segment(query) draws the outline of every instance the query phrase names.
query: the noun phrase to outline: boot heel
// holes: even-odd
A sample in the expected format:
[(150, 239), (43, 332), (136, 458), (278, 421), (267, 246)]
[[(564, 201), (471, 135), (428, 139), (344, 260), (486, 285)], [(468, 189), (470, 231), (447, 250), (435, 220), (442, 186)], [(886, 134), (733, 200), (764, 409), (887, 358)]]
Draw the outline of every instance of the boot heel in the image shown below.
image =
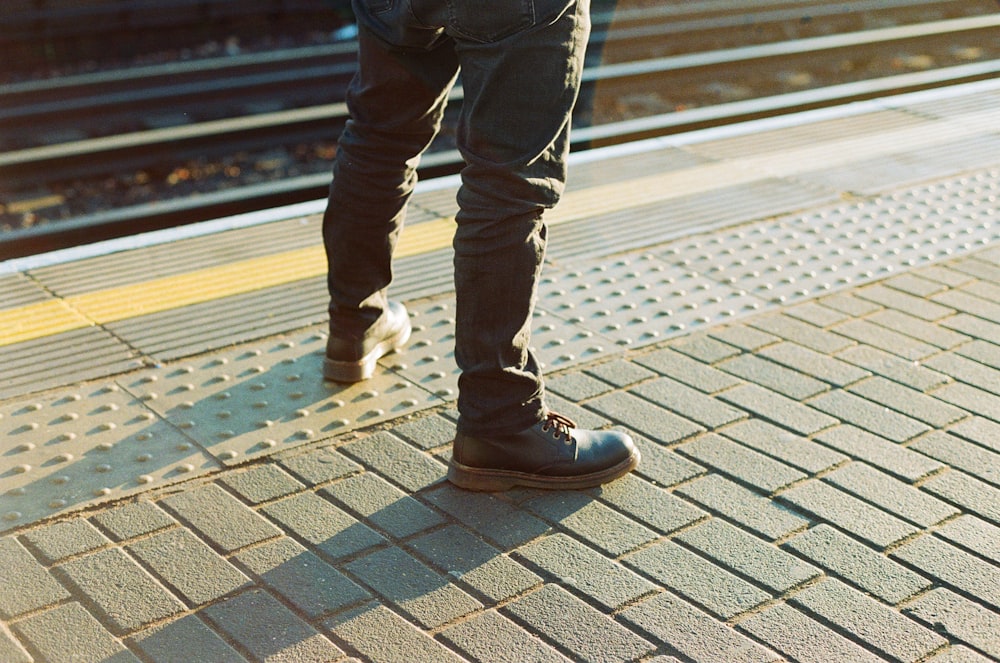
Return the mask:
[(497, 476), (496, 471), (483, 472), (457, 463), (453, 460), (449, 466), (447, 477), (450, 482), (459, 487), (470, 491), (493, 492), (500, 492), (509, 490), (519, 484), (513, 477)]

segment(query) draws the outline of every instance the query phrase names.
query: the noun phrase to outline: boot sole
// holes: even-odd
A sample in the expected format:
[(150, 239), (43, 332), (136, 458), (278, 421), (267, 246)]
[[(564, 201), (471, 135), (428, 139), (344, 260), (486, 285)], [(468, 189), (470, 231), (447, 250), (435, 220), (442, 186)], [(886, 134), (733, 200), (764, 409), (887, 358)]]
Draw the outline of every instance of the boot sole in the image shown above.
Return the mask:
[(398, 350), (409, 340), (412, 329), (408, 323), (403, 329), (393, 336), (383, 340), (364, 357), (357, 361), (339, 361), (324, 357), (323, 370), (324, 378), (331, 381), (343, 383), (351, 383), (363, 381), (371, 378), (374, 374), (378, 360), (382, 357)]
[(637, 448), (632, 455), (620, 463), (604, 470), (583, 475), (560, 477), (518, 472), (514, 471), (470, 467), (452, 460), (449, 466), (448, 478), (455, 486), (472, 491), (497, 492), (509, 490), (515, 487), (523, 487), (556, 490), (569, 490), (589, 488), (605, 484), (629, 473), (638, 466), (641, 456)]

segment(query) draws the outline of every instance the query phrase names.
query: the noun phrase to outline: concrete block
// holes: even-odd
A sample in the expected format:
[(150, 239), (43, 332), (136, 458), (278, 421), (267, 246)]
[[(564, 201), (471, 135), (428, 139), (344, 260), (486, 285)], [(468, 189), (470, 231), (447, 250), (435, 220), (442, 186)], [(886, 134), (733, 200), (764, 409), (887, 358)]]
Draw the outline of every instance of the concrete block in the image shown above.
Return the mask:
[(969, 645), (995, 658), (1000, 660), (1000, 615), (980, 605), (945, 588), (936, 588), (906, 606), (903, 612), (919, 621), (927, 626)]
[(599, 397), (587, 403), (586, 407), (620, 423), (626, 427), (636, 431), (661, 444), (672, 444), (705, 430), (702, 426), (670, 412), (634, 395), (621, 392), (615, 392), (608, 395)]
[(658, 532), (668, 534), (699, 520), (707, 517), (707, 513), (683, 500), (673, 494), (634, 475), (630, 474), (616, 481), (596, 489), (596, 494), (601, 500)]
[(122, 541), (148, 534), (175, 525), (176, 521), (155, 504), (148, 501), (139, 501), (121, 505), (99, 513), (93, 516), (93, 520), (115, 541)]
[(0, 616), (7, 619), (47, 606), (68, 598), (69, 594), (29, 552), (13, 537), (0, 538)]
[(762, 386), (795, 400), (801, 400), (828, 390), (828, 385), (803, 373), (786, 367), (755, 355), (744, 354), (716, 364), (719, 368), (752, 383)]
[(853, 462), (824, 476), (823, 480), (911, 523), (926, 528), (960, 513), (958, 509), (894, 478), (862, 463)]
[[(853, 319), (830, 328), (832, 332), (858, 343), (871, 346), (899, 356), (905, 359), (913, 361), (922, 360), (938, 352), (938, 348), (934, 346), (890, 329), (885, 328), (863, 319)], [(846, 345), (835, 349), (831, 353), (845, 349)]]
[(837, 419), (777, 393), (755, 384), (746, 384), (721, 393), (718, 397), (746, 411), (753, 413), (763, 420), (770, 421), (803, 435), (813, 434), (838, 423)]
[(421, 496), (447, 513), (502, 550), (508, 551), (550, 531), (551, 527), (542, 520), (487, 493), (471, 493), (446, 484), (441, 488)]
[(641, 365), (625, 359), (615, 359), (586, 369), (586, 373), (596, 377), (618, 388), (625, 388), (658, 375), (655, 372)]
[(750, 319), (747, 324), (753, 327), (823, 354), (832, 354), (854, 344), (851, 341), (843, 337), (784, 314), (779, 313), (759, 316)]
[(1000, 607), (1000, 567), (960, 549), (933, 535), (925, 535), (907, 543), (891, 553), (892, 558), (899, 560), (922, 573), (936, 579), (941, 583), (958, 589), (995, 609)]
[(195, 614), (190, 614), (168, 623), (156, 625), (129, 638), (130, 644), (154, 663), (171, 663), (179, 661), (212, 661), (212, 663), (245, 663), (246, 659), (208, 627)]
[(489, 661), (493, 663), (523, 663), (527, 661), (542, 663), (569, 663), (570, 660), (542, 641), (537, 637), (529, 633), (507, 618), (494, 611), (487, 611), (473, 618), (450, 627), (441, 632), (441, 637), (473, 661)]
[(747, 417), (746, 413), (669, 378), (661, 378), (632, 388), (629, 393), (634, 394), (653, 402), (663, 408), (674, 412), (685, 418), (709, 429), (713, 429)]
[(320, 490), (320, 493), (380, 529), (395, 537), (403, 538), (445, 522), (440, 515), (373, 473), (365, 473), (350, 477)]
[(822, 443), (857, 459), (862, 460), (886, 472), (911, 483), (923, 478), (931, 473), (944, 468), (943, 464), (878, 436), (850, 425), (843, 425), (818, 434), (815, 439)]
[(374, 470), (384, 477), (394, 482), (409, 492), (416, 492), (443, 480), (446, 473), (446, 466), (432, 456), (413, 447), (394, 435), (387, 432), (380, 432), (340, 448), (343, 453)]
[(849, 459), (844, 455), (756, 418), (727, 427), (721, 434), (802, 471), (813, 474), (827, 470)]
[(311, 450), (305, 453), (283, 455), (279, 457), (280, 464), (293, 475), (310, 486), (314, 486), (357, 473), (363, 470), (361, 466), (343, 455), (333, 448), (321, 448)]
[(807, 475), (787, 465), (727, 439), (719, 435), (709, 433), (677, 447), (678, 452), (696, 461), (761, 490), (767, 493), (771, 493), (807, 477)]
[(658, 538), (658, 534), (639, 523), (595, 500), (585, 493), (570, 491), (548, 491), (525, 503), (524, 508), (583, 539), (614, 557), (621, 555)]
[(757, 638), (792, 660), (803, 663), (829, 663), (834, 660), (855, 663), (878, 663), (884, 660), (861, 647), (786, 604), (778, 604), (739, 622), (738, 629)]
[(203, 537), (226, 553), (280, 534), (279, 530), (265, 519), (218, 486), (213, 484), (188, 489), (165, 498), (162, 503), (182, 519), (186, 521)]
[[(876, 374), (898, 383), (908, 386), (920, 392), (925, 392), (946, 383), (951, 379), (945, 374), (929, 369), (925, 365), (908, 360), (867, 345), (859, 345), (845, 350), (837, 354), (836, 358), (865, 370), (865, 374)], [(846, 386), (846, 383), (838, 386)]]
[(221, 482), (227, 486), (245, 500), (255, 505), (289, 495), (304, 489), (304, 485), (275, 464), (269, 463), (262, 465), (256, 465), (244, 471), (227, 472), (220, 477)]
[(456, 431), (454, 422), (442, 416), (436, 415), (425, 416), (393, 426), (392, 433), (424, 450), (432, 449), (452, 442)]
[(933, 476), (921, 485), (921, 490), (926, 491), (960, 507), (965, 511), (972, 513), (996, 525), (1000, 523), (1000, 489), (959, 471), (950, 471)]
[(438, 661), (442, 663), (461, 663), (463, 659), (405, 620), (383, 606), (371, 604), (329, 619), (324, 623), (324, 627), (355, 649), (367, 660), (385, 663), (412, 663), (416, 661)]
[(753, 532), (770, 540), (782, 538), (795, 531), (806, 527), (810, 523), (806, 518), (775, 502), (716, 474), (712, 474), (679, 487), (675, 493), (739, 524)]
[(706, 364), (669, 348), (665, 348), (646, 354), (635, 356), (634, 361), (655, 371), (662, 375), (674, 379), (706, 393), (714, 393), (740, 384), (740, 380)]
[[(870, 375), (870, 371), (850, 364), (834, 356), (821, 353), (796, 343), (784, 342), (761, 350), (759, 355), (771, 361), (832, 385), (842, 387), (853, 383)], [(855, 351), (861, 346), (851, 346), (841, 351), (838, 356)]]
[(139, 663), (139, 659), (129, 651), (90, 614), (80, 604), (73, 602), (60, 605), (50, 610), (35, 614), (12, 625), (17, 636), (40, 654), (42, 661), (84, 661), (96, 663)]
[(382, 536), (315, 493), (302, 493), (267, 505), (262, 509), (268, 516), (274, 519), (292, 534), (311, 544), (325, 556), (334, 561), (353, 556), (369, 548), (382, 544), (386, 541)]
[(912, 418), (889, 410), (883, 406), (861, 397), (842, 390), (837, 390), (816, 397), (807, 402), (810, 406), (848, 423), (896, 442), (903, 442), (928, 431), (930, 427)]
[(935, 431), (913, 442), (908, 448), (940, 461), (994, 485), (1000, 485), (1000, 455), (977, 445), (967, 442), (956, 436), (940, 431)]
[(27, 532), (21, 537), (24, 543), (38, 554), (46, 563), (51, 564), (58, 562), (68, 557), (95, 550), (111, 542), (87, 520), (77, 518), (72, 520), (57, 523)]
[(943, 428), (970, 415), (961, 409), (910, 388), (880, 377), (874, 377), (849, 387), (848, 391), (868, 400), (882, 405), (916, 420), (937, 428)]

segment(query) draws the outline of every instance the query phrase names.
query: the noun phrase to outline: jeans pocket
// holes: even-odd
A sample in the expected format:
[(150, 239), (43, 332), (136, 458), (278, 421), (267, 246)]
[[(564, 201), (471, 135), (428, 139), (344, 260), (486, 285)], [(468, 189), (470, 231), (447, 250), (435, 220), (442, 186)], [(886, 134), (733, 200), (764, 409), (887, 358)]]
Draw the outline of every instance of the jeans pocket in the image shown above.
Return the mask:
[[(487, 3), (465, 0), (447, 0), (450, 16), (451, 27), (457, 34), (472, 40), (487, 43), (498, 41), (517, 32), (531, 27), (535, 21), (534, 0), (491, 0)], [(381, 0), (367, 0), (377, 2)]]

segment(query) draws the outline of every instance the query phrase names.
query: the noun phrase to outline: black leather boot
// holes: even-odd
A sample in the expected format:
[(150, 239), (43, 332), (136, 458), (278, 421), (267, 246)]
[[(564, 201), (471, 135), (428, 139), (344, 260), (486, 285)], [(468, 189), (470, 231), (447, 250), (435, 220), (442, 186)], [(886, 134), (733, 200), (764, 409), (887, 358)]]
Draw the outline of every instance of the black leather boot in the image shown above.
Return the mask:
[(459, 433), (455, 439), (448, 477), (451, 482), (465, 489), (481, 491), (502, 491), (518, 486), (548, 489), (578, 489), (598, 486), (625, 475), (637, 466), (641, 455), (628, 434), (611, 431), (591, 431), (578, 429), (573, 421), (550, 412), (543, 421), (518, 433), (501, 436), (472, 436)]
[(331, 336), (328, 340), (323, 369), (324, 377), (328, 380), (345, 383), (352, 383), (370, 378), (374, 373), (377, 361), (383, 356), (401, 348), (409, 338), (411, 331), (409, 316), (404, 306), (397, 302), (389, 302), (386, 312), (364, 335), (361, 339), (344, 339)]

